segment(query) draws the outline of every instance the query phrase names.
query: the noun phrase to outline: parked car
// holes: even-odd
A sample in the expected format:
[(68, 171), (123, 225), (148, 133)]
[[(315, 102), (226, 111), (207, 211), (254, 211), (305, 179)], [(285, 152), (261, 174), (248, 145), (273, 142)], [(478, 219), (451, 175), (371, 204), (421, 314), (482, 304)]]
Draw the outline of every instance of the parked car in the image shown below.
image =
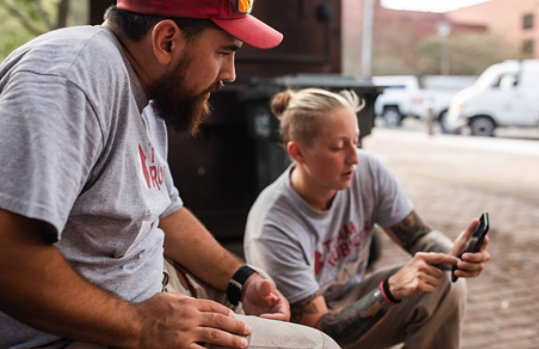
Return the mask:
[(484, 71), (473, 85), (456, 94), (451, 104), (448, 116), (448, 123), (451, 127), (460, 128), (469, 126), (472, 135), (485, 136), (493, 136), (496, 127), (513, 126), (539, 126), (539, 60), (508, 60), (489, 67)]
[(414, 110), (413, 103), (419, 103), (419, 83), (417, 77), (412, 75), (388, 75), (386, 76), (374, 76), (372, 79), (374, 85), (384, 87), (383, 93), (378, 96), (375, 102), (374, 110), (376, 115), (383, 117), (386, 126), (391, 127), (397, 127), (401, 125), (403, 119), (408, 116), (418, 116), (413, 114)]
[(421, 120), (427, 120), (429, 113), (432, 113), (432, 118), (439, 123), (443, 133), (455, 133), (456, 130), (448, 126), (446, 121), (449, 108), (452, 100), (458, 92), (472, 85), (478, 77), (474, 76), (440, 75), (425, 75), (420, 79), (421, 83), (421, 87), (419, 95), (419, 103), (413, 103), (413, 114), (418, 116)]

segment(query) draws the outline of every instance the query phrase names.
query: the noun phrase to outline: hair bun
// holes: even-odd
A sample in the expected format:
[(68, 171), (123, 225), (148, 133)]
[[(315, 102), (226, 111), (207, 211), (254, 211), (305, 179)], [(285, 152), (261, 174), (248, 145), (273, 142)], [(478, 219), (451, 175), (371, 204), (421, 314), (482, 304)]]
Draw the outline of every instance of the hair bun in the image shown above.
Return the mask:
[(291, 100), (294, 94), (294, 92), (290, 89), (288, 89), (284, 91), (276, 94), (273, 98), (271, 104), (271, 110), (274, 115), (279, 119), (280, 119), (288, 107)]

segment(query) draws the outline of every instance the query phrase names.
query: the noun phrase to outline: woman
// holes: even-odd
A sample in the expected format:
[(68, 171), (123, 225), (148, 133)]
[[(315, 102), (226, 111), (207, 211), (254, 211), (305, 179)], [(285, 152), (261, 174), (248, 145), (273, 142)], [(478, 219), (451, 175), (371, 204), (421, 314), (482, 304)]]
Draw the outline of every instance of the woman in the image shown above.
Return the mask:
[[(450, 283), (447, 270), (456, 265), (455, 277), (474, 277), (479, 275), (490, 257), (486, 249), (487, 239), (478, 253), (456, 257), (478, 224), (475, 218), (453, 243), (442, 234), (427, 227), (413, 210), (413, 206), (387, 168), (373, 156), (357, 148), (359, 132), (356, 114), (362, 106), (356, 94), (350, 91), (336, 93), (314, 88), (297, 91), (290, 90), (277, 94), (272, 101), (272, 111), (280, 120), (281, 138), (293, 163), (280, 177), (260, 194), (250, 211), (246, 228), (244, 246), (247, 262), (267, 270), (290, 303), (293, 321), (319, 328), (345, 347), (381, 348), (404, 342), (409, 348), (458, 348), (466, 294), (464, 281)], [(392, 239), (413, 256), (406, 265), (384, 269), (365, 275), (370, 243), (375, 223), (381, 226)]]

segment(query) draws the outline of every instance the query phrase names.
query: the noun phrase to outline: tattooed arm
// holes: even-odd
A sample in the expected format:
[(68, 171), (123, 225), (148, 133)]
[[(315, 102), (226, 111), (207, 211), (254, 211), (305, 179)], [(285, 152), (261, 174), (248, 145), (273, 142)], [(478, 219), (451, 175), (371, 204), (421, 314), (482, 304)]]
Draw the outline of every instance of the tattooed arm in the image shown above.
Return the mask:
[[(419, 216), (413, 210), (405, 219), (393, 226), (385, 230), (398, 244), (411, 254), (414, 255), (419, 252), (441, 252), (453, 256), (459, 256), (470, 237), (476, 229), (479, 223), (477, 219), (473, 219), (468, 225), (460, 234), (453, 243), (443, 234), (433, 230), (423, 223)], [(455, 276), (464, 277), (475, 277), (479, 275), (485, 267), (485, 263), (490, 260), (490, 255), (487, 250), (488, 238), (483, 243), (478, 253), (470, 254), (464, 254), (458, 264), (458, 269)], [(447, 264), (439, 265), (436, 267), (446, 270), (451, 269)]]
[(411, 254), (413, 255), (418, 252), (434, 252), (451, 253), (454, 243), (443, 234), (428, 227), (413, 210), (411, 213), (398, 223), (386, 229), (386, 232), (390, 235), (393, 240)]
[[(454, 248), (452, 242), (442, 234), (432, 230), (426, 225), (413, 210), (404, 220), (386, 230), (393, 240), (413, 255), (409, 262), (388, 279), (389, 291), (394, 298), (399, 299), (412, 298), (435, 290), (443, 273), (439, 266), (456, 265), (458, 261), (453, 250), (466, 240), (473, 230), (475, 223), (471, 224), (457, 239)], [(291, 321), (318, 328), (329, 335), (343, 347), (352, 344), (360, 339), (379, 323), (391, 306), (384, 298), (378, 286), (356, 302), (341, 309), (329, 310), (322, 294), (316, 293), (298, 302), (291, 304)], [(481, 272), (476, 267), (473, 273)], [(467, 276), (472, 276), (472, 272), (468, 272)], [(464, 273), (458, 275), (466, 276)]]
[[(434, 265), (452, 265), (457, 263), (457, 258), (448, 254), (452, 247), (452, 242), (440, 233), (434, 232), (422, 222), (413, 210), (405, 219), (387, 230), (394, 240), (413, 255), (410, 261), (397, 272), (388, 279), (390, 293), (397, 299), (412, 298), (424, 293), (431, 293), (438, 285), (443, 272)], [(391, 306), (384, 298), (379, 287), (376, 287), (356, 302), (341, 309), (329, 310), (324, 298), (320, 293), (316, 293), (302, 300), (291, 305), (292, 321), (317, 328), (328, 334), (342, 346), (350, 345), (360, 339), (380, 322)]]
[[(292, 321), (317, 328), (329, 335), (342, 346), (346, 346), (355, 342), (361, 338), (379, 323), (391, 306), (383, 297), (380, 287), (376, 287), (356, 302), (341, 309), (329, 310), (324, 298), (319, 292), (291, 305)], [(438, 285), (443, 272), (433, 265), (442, 264), (456, 264), (458, 258), (442, 253), (432, 253), (418, 252), (407, 264), (388, 279), (389, 290), (394, 299), (410, 298), (425, 293), (433, 292)]]
[(292, 321), (320, 329), (331, 337), (342, 346), (352, 344), (358, 340), (372, 328), (383, 318), (390, 306), (384, 299), (381, 293), (380, 288), (376, 288), (362, 298), (351, 305), (341, 309), (329, 310), (324, 298), (320, 293), (316, 293), (306, 298), (291, 305)]

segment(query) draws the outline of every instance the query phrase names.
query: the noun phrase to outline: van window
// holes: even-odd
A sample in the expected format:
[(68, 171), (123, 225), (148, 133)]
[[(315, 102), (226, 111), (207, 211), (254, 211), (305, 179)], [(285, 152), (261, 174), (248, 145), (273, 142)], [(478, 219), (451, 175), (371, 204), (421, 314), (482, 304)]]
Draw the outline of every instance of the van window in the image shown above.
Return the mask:
[(397, 89), (404, 89), (407, 87), (404, 85), (390, 85), (386, 88)]
[(492, 87), (501, 89), (502, 90), (510, 90), (514, 88), (518, 85), (519, 81), (519, 78), (517, 73), (504, 73), (506, 74), (501, 74), (499, 78), (492, 83)]

